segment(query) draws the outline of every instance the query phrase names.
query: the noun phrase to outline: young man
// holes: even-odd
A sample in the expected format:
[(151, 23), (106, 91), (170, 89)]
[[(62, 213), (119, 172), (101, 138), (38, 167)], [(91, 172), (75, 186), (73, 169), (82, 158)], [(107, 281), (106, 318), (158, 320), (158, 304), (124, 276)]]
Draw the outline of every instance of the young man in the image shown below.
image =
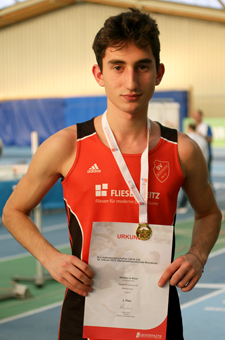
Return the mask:
[[(182, 325), (178, 298), (175, 286), (186, 292), (191, 290), (200, 279), (204, 265), (219, 233), (221, 220), (221, 214), (207, 179), (207, 170), (203, 156), (199, 148), (188, 136), (166, 128), (152, 121), (149, 138), (147, 139), (147, 116), (148, 104), (154, 92), (155, 86), (160, 83), (164, 73), (164, 65), (160, 64), (159, 57), (160, 46), (158, 37), (159, 33), (157, 25), (153, 19), (133, 8), (131, 11), (109, 18), (102, 29), (98, 32), (93, 45), (98, 64), (93, 66), (93, 74), (98, 84), (105, 88), (107, 96), (107, 119), (124, 159), (137, 186), (140, 180), (141, 155), (146, 148), (148, 140), (149, 185), (148, 190), (148, 223), (170, 225), (174, 224), (178, 192), (182, 184), (195, 212), (192, 242), (190, 252), (176, 259), (166, 270), (161, 277), (158, 284), (162, 288), (168, 280), (171, 285), (169, 301), (167, 340), (183, 340)], [(88, 122), (69, 127), (53, 135), (40, 146), (31, 163), (27, 173), (20, 182), (5, 206), (3, 219), (6, 227), (21, 244), (37, 258), (55, 279), (67, 287), (60, 324), (59, 339), (64, 340), (82, 339), (84, 297), (92, 290), (94, 273), (87, 263), (93, 222), (139, 222), (139, 207), (133, 196), (129, 194), (129, 203), (125, 204), (118, 203), (110, 204), (107, 199), (101, 205), (96, 197), (101, 194), (108, 198), (112, 195), (110, 189), (129, 191), (110, 149), (102, 124), (102, 115)], [(72, 250), (72, 255), (61, 254), (41, 235), (29, 217), (30, 212), (41, 200), (59, 178), (63, 179), (62, 183), (67, 212)], [(94, 174), (88, 171), (93, 164), (97, 164), (100, 171)], [(159, 172), (157, 166), (162, 167)]]

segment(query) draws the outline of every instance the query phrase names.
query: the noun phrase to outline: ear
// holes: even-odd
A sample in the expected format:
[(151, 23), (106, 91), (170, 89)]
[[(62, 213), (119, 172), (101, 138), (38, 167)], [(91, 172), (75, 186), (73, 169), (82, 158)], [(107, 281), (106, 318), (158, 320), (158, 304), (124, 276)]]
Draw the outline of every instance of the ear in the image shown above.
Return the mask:
[(98, 65), (96, 64), (95, 64), (92, 69), (92, 72), (95, 78), (95, 79), (100, 86), (103, 87), (104, 87), (104, 84), (103, 75)]
[(161, 63), (159, 66), (159, 68), (156, 78), (155, 85), (159, 85), (160, 84), (162, 79), (165, 72), (165, 68), (164, 64)]

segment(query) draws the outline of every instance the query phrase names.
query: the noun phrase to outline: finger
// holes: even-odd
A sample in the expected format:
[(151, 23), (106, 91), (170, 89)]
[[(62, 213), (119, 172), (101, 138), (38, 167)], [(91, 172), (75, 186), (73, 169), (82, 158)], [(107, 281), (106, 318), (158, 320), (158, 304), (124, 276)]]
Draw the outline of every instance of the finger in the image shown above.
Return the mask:
[[(87, 285), (85, 284), (80, 280), (74, 276), (69, 270), (62, 272), (58, 281), (63, 284), (71, 290), (81, 295), (82, 295), (86, 296), (88, 292), (90, 292), (94, 289), (92, 289), (91, 285)], [(74, 268), (72, 265), (72, 269), (74, 270)], [(78, 276), (79, 276), (79, 274), (75, 274)], [(93, 285), (92, 279), (91, 282)], [(88, 280), (90, 280), (89, 278)]]
[[(184, 266), (178, 270), (173, 276), (170, 281), (171, 286), (172, 285), (175, 285), (180, 288), (184, 291), (189, 291), (194, 288), (194, 287), (198, 281), (200, 279), (201, 275), (199, 276), (195, 269), (194, 269), (190, 263), (186, 262), (182, 265)], [(179, 278), (180, 276), (180, 280)]]
[(64, 284), (66, 283), (61, 281), (64, 280), (64, 279), (74, 286), (79, 286), (82, 290), (83, 285), (85, 286), (89, 286), (89, 287), (93, 285), (93, 280), (87, 276), (84, 272), (80, 270), (77, 266), (80, 266), (84, 271), (88, 272), (93, 273), (91, 269), (91, 271), (86, 269), (88, 265), (84, 263), (84, 265), (83, 265), (81, 260), (77, 261), (73, 259), (73, 256), (71, 256), (66, 258), (61, 264), (59, 268), (55, 273), (55, 279), (59, 281), (59, 282)]
[(81, 283), (73, 277), (72, 276), (68, 278), (62, 278), (60, 281), (60, 282), (72, 291), (82, 296), (87, 296), (89, 292), (90, 292), (94, 289), (90, 286), (86, 286)]
[(171, 277), (174, 273), (175, 272), (177, 271), (180, 266), (179, 261), (174, 261), (173, 263), (168, 266), (164, 272), (159, 280), (158, 285), (160, 286), (158, 287), (163, 287), (166, 283)]
[(199, 279), (196, 275), (195, 277), (190, 280), (192, 281), (187, 282), (185, 286), (180, 289), (184, 292), (186, 292), (191, 291), (195, 286)]
[(191, 269), (188, 271), (175, 283), (178, 288), (182, 288), (184, 287), (191, 282), (191, 280), (195, 277), (196, 273), (194, 269)]
[(88, 264), (87, 264), (83, 261), (79, 259), (74, 256), (72, 256), (72, 261), (73, 265), (81, 270), (87, 277), (92, 278), (94, 277), (94, 273), (93, 271)]
[(65, 277), (65, 273), (69, 272), (70, 274), (83, 283), (90, 286), (94, 283), (93, 282), (91, 278), (92, 276), (93, 278), (94, 274), (92, 270), (86, 263), (79, 259), (74, 256), (70, 256), (65, 259), (67, 260), (62, 263), (62, 270), (60, 273), (61, 276)]
[[(192, 266), (190, 262), (187, 261), (186, 262), (184, 257), (180, 257), (178, 262), (177, 260), (178, 265), (179, 263), (179, 268), (175, 271), (171, 277), (170, 282), (171, 285), (174, 286), (180, 284), (178, 283), (183, 281), (183, 285), (184, 285), (191, 279), (194, 274), (195, 276), (195, 272), (192, 268)], [(190, 274), (187, 274), (188, 273)], [(186, 276), (187, 275), (189, 276)]]
[(93, 284), (93, 280), (87, 276), (84, 272), (77, 268), (78, 267), (71, 266), (71, 273), (77, 280), (75, 281), (79, 280), (82, 283), (87, 286), (92, 286)]

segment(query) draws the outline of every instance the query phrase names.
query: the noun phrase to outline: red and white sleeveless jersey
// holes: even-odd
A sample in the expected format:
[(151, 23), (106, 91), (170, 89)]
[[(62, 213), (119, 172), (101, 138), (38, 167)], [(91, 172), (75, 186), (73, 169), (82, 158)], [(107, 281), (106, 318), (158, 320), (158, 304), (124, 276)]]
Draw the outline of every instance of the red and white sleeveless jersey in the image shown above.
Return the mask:
[[(110, 149), (101, 142), (96, 134), (93, 119), (85, 123), (77, 124), (77, 154), (73, 165), (66, 177), (62, 182), (65, 203), (66, 205), (72, 253), (87, 263), (88, 261), (89, 248), (93, 222), (122, 222), (139, 223), (139, 207), (131, 193), (121, 173)], [(152, 224), (169, 225), (174, 224), (176, 212), (178, 192), (184, 180), (179, 162), (177, 142), (177, 131), (160, 125), (161, 131), (161, 137), (159, 143), (153, 150), (149, 151), (149, 174), (148, 197), (148, 223)], [(123, 154), (124, 159), (133, 178), (138, 189), (140, 185), (140, 172), (141, 154)]]

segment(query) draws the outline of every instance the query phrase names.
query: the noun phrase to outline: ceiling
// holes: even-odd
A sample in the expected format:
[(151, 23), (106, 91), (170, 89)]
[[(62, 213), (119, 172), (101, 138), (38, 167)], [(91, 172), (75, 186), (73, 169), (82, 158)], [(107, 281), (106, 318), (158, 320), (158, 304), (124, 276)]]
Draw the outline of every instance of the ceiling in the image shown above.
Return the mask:
[[(165, 0), (158, 0), (161, 1), (170, 2), (183, 4), (188, 5), (199, 6), (211, 8), (220, 9), (224, 9), (225, 5), (225, 0), (169, 0), (171, 1)], [(27, 2), (30, 0), (1, 0), (0, 6), (0, 10), (6, 8), (13, 6), (19, 3)]]
[(88, 0), (1, 0), (0, 7), (0, 28), (2, 28), (25, 20), (42, 14), (68, 6), (77, 3), (92, 3), (120, 7), (122, 8), (135, 7), (139, 8), (143, 10), (171, 15), (195, 18), (196, 19), (212, 21), (225, 23), (225, 0), (169, 0), (171, 1), (163, 0)]

